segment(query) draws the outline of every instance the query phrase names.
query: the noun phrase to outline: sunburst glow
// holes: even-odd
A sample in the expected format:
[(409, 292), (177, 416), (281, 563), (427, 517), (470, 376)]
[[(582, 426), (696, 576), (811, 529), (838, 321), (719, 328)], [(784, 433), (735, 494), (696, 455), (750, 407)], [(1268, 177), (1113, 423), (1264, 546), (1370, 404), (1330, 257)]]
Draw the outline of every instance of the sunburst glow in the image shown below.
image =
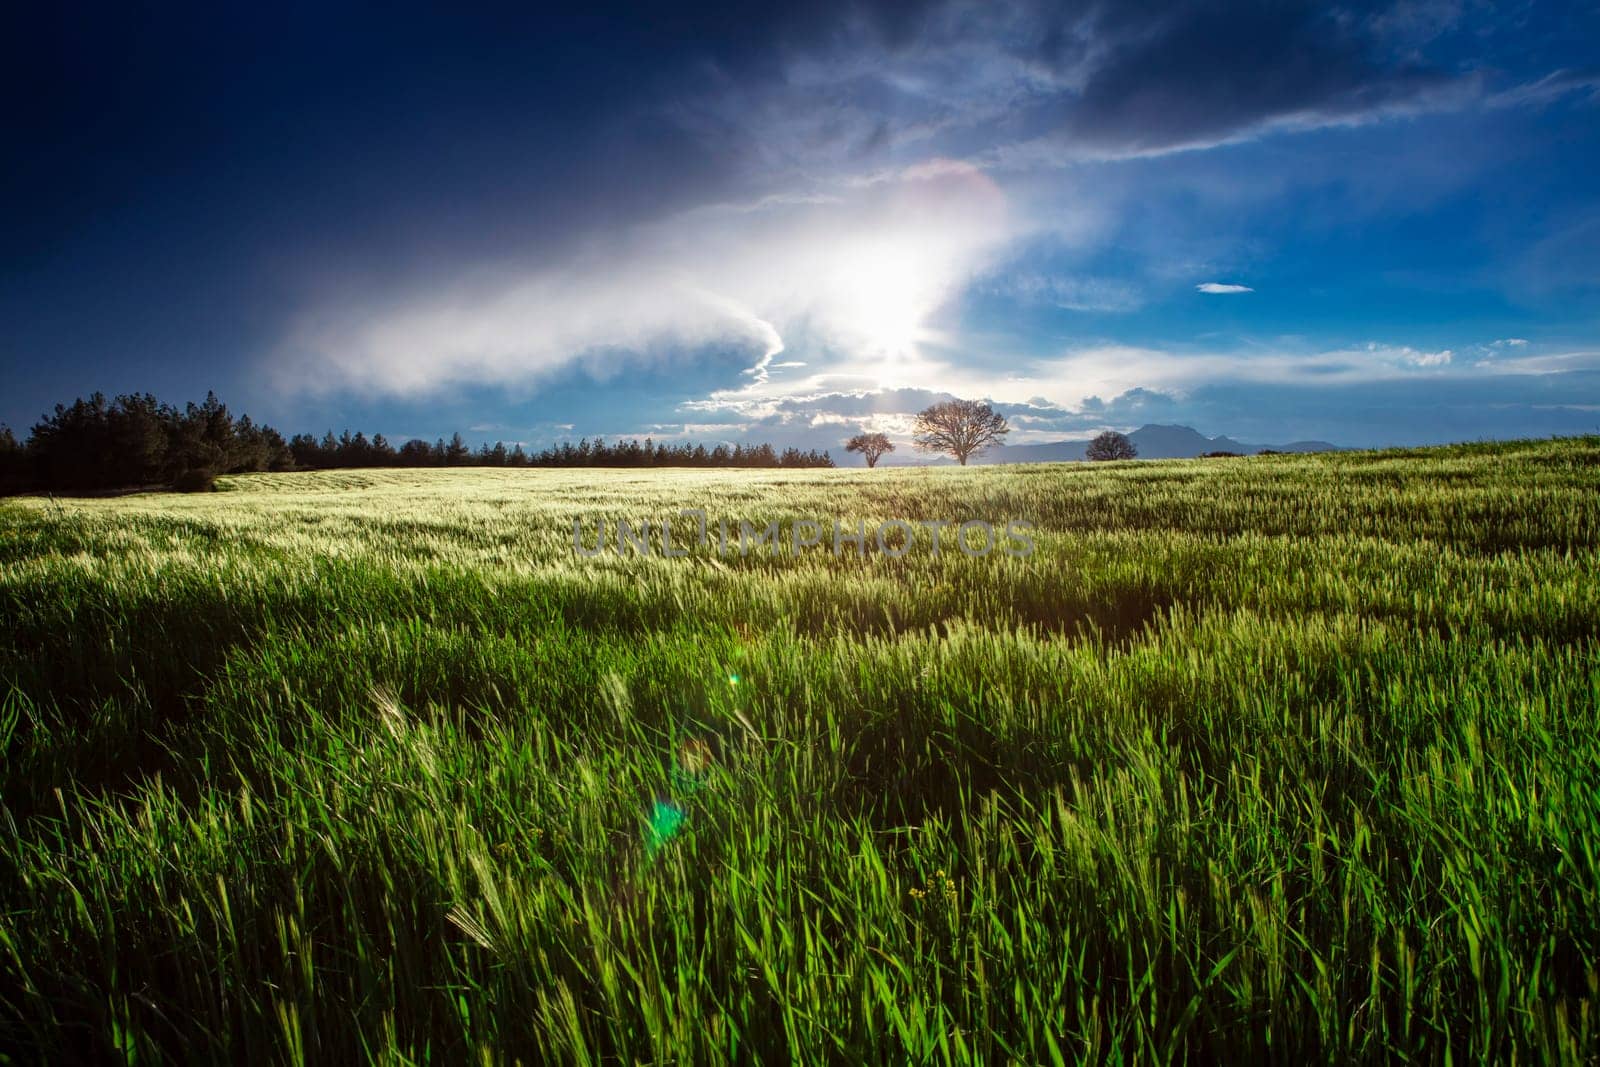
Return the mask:
[(841, 267), (836, 285), (840, 318), (857, 337), (857, 344), (864, 355), (892, 358), (914, 354), (916, 344), (926, 337), (925, 321), (937, 306), (939, 284), (929, 276), (928, 261), (911, 242), (881, 243), (853, 255)]

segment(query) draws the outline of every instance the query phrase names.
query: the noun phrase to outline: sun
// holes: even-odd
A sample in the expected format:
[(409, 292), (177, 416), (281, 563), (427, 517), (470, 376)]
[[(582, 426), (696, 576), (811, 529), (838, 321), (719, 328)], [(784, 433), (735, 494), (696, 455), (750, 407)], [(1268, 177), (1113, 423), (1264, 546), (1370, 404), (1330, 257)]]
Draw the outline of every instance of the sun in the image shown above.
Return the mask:
[(893, 360), (915, 355), (918, 345), (931, 339), (932, 333), (925, 325), (937, 302), (927, 265), (911, 242), (880, 242), (854, 250), (839, 267), (834, 288), (842, 321), (864, 355)]
[(872, 354), (890, 358), (900, 357), (913, 354), (919, 341), (923, 339), (926, 332), (922, 325), (920, 309), (906, 306), (894, 306), (884, 303), (862, 318), (861, 329), (866, 344)]

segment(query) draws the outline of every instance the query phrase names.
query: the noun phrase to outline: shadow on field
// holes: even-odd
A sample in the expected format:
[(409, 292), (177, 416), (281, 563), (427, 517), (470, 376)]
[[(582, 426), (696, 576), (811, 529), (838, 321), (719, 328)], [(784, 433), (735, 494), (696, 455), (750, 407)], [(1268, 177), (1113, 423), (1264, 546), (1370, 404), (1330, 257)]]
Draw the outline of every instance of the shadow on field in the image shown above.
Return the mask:
[[(1157, 585), (1053, 586), (1049, 583), (984, 583), (924, 589), (893, 581), (788, 586), (774, 596), (756, 581), (712, 586), (640, 586), (625, 575), (488, 584), (473, 570), (434, 568), (404, 576), (380, 564), (320, 560), (313, 568), (261, 567), (220, 576), (193, 570), (172, 570), (130, 590), (111, 587), (88, 575), (42, 578), (13, 584), (6, 610), (16, 620), (0, 653), (0, 673), (14, 717), (0, 796), (17, 817), (54, 809), (53, 789), (71, 784), (91, 792), (127, 793), (158, 775), (182, 798), (226, 784), (240, 753), (219, 741), (234, 722), (292, 721), (314, 713), (332, 721), (370, 713), (373, 687), (392, 690), (405, 706), (463, 711), (469, 732), (477, 716), (539, 708), (551, 714), (550, 729), (583, 731), (593, 719), (601, 677), (644, 655), (617, 651), (665, 640), (715, 656), (701, 635), (727, 629), (821, 642), (847, 637), (948, 639), (967, 625), (1120, 649), (1131, 648), (1179, 599)], [(916, 776), (916, 796), (939, 794), (939, 760), (927, 761), (901, 762), (896, 773)], [(983, 739), (951, 739), (981, 773)], [(889, 735), (863, 737), (866, 749), (891, 752), (900, 741)]]

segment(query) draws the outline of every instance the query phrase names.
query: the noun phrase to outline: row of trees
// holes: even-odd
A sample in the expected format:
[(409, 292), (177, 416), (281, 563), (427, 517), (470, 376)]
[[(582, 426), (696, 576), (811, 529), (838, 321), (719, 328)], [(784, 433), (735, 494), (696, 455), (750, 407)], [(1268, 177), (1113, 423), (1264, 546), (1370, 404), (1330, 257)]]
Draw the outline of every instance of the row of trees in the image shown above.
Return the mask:
[(369, 440), (363, 433), (345, 433), (337, 438), (330, 432), (318, 439), (308, 434), (295, 435), (288, 443), (293, 468), (312, 469), (401, 466), (408, 467), (484, 466), (499, 467), (833, 467), (829, 453), (788, 448), (780, 454), (769, 444), (706, 447), (700, 444), (659, 444), (647, 437), (642, 443), (637, 438), (608, 443), (601, 439), (568, 442), (530, 453), (518, 442), (508, 449), (503, 442), (485, 443), (474, 451), (457, 432), (449, 441), (409, 439), (396, 450), (380, 433)]
[(279, 432), (244, 415), (235, 417), (212, 392), (202, 404), (188, 403), (182, 410), (147, 393), (118, 396), (111, 400), (98, 393), (69, 405), (57, 405), (53, 413), (34, 426), (26, 442), (19, 442), (9, 428), (0, 426), (0, 492), (39, 490), (86, 491), (166, 485), (182, 488), (207, 488), (216, 474), (277, 470), (421, 466), (700, 467), (833, 467), (829, 453), (789, 448), (780, 453), (769, 444), (717, 446), (657, 443), (651, 440), (569, 442), (529, 454), (520, 444), (486, 443), (474, 451), (457, 432), (449, 441), (408, 440), (396, 447), (381, 434), (297, 435), (287, 441)]

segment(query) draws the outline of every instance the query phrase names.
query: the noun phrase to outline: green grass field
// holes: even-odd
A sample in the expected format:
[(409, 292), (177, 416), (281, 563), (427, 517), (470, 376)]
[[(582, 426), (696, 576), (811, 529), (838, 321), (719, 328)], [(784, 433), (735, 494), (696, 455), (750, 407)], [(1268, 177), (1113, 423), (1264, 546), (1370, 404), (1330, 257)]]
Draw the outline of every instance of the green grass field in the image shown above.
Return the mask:
[[(238, 476), (211, 495), (0, 502), (0, 775), (0, 1047), (19, 1061), (818, 1063), (1294, 1062), (1307, 1059), (1592, 1062), (1600, 1037), (1600, 438), (1403, 452), (1101, 465), (817, 472), (389, 471)], [(1039, 549), (1031, 558), (810, 550), (770, 557), (575, 555), (573, 518), (661, 518), (695, 505), (728, 520), (1029, 520)]]

